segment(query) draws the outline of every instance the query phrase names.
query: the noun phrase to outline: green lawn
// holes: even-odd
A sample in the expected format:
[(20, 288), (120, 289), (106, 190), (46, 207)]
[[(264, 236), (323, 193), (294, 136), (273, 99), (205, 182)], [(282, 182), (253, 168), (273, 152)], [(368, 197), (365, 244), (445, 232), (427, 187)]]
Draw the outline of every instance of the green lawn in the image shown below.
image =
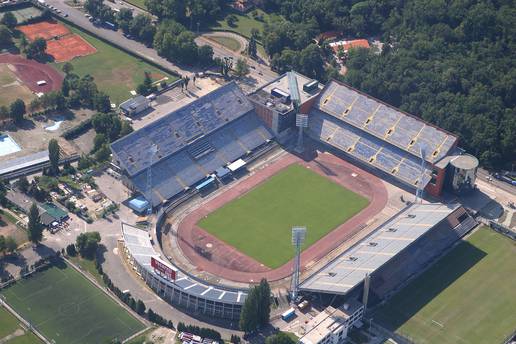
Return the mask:
[[(168, 74), (150, 65), (144, 61), (128, 54), (88, 34), (73, 27), (69, 27), (73, 32), (78, 34), (95, 47), (98, 51), (91, 55), (76, 58), (70, 61), (74, 67), (74, 72), (81, 76), (88, 74), (93, 75), (99, 89), (110, 95), (112, 102), (118, 104), (131, 97), (130, 91), (135, 89), (144, 79), (144, 72), (150, 72), (154, 81), (167, 77), (169, 82), (175, 81), (177, 77)], [(59, 63), (55, 66), (61, 70), (63, 63)]]
[(387, 327), (411, 338), (417, 343), (500, 343), (516, 328), (516, 262), (516, 244), (509, 239), (487, 228), (482, 228), (473, 234), (395, 296), (374, 315), (374, 319), (381, 322)]
[(146, 10), (147, 8), (145, 4), (145, 0), (127, 0), (127, 2), (133, 5), (141, 8)]
[(199, 226), (251, 257), (271, 268), (276, 268), (286, 263), (293, 257), (294, 253), (291, 243), (291, 227), (297, 225), (308, 227), (304, 248), (308, 247), (368, 205), (367, 199), (344, 188), (330, 180), (300, 165), (295, 164), (281, 171), (243, 196), (229, 203), (210, 214), (199, 222)]
[(209, 36), (209, 39), (218, 43), (224, 46), (233, 51), (239, 51), (241, 48), (239, 41), (235, 39), (230, 37), (216, 36)]
[(64, 261), (59, 261), (47, 270), (40, 272), (1, 291), (6, 298), (8, 303), (13, 307), (25, 318), (34, 324), (49, 340), (65, 344), (76, 343), (102, 343), (114, 338), (124, 339), (143, 329), (144, 325), (75, 270), (67, 265)]
[(105, 285), (102, 277), (97, 270), (95, 266), (95, 262), (96, 261), (83, 258), (78, 255), (77, 256), (68, 258), (71, 262), (84, 271), (96, 280), (99, 284), (103, 286)]
[[(31, 332), (27, 332), (23, 330), (18, 319), (1, 306), (0, 309), (0, 342), (7, 344), (38, 344), (42, 342)], [(17, 330), (21, 330), (25, 332), (25, 333), (12, 338), (13, 339), (7, 340), (4, 338), (7, 336), (13, 334)]]
[[(274, 20), (281, 18), (275, 14), (270, 15), (260, 9), (256, 9), (256, 13), (262, 17), (263, 21), (258, 20), (252, 16), (253, 10), (245, 14), (240, 14), (236, 12), (228, 12), (223, 19), (218, 20), (215, 25), (210, 28), (213, 30), (220, 30), (220, 29), (233, 31), (238, 33), (246, 37), (251, 37), (251, 29), (257, 29), (260, 33), (263, 32), (264, 27), (265, 23)], [(237, 20), (234, 26), (231, 26), (228, 24), (226, 19), (228, 15), (236, 15)]]

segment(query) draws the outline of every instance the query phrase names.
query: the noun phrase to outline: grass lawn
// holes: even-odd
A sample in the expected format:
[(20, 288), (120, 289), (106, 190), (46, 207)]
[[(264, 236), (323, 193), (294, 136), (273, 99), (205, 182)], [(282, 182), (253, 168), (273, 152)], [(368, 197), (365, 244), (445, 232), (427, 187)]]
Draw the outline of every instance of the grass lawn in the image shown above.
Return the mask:
[(382, 323), (389, 328), (409, 337), (417, 343), (499, 343), (514, 330), (516, 323), (516, 266), (514, 258), (516, 254), (516, 244), (509, 239), (487, 228), (481, 228), (440, 260), (432, 267), (397, 294), (375, 314), (374, 319)]
[[(273, 14), (269, 14), (265, 12), (260, 9), (256, 9), (256, 11), (263, 19), (263, 21), (258, 20), (252, 16), (253, 10), (245, 14), (240, 14), (236, 12), (230, 11), (227, 12), (223, 19), (218, 20), (215, 25), (210, 28), (213, 30), (220, 30), (220, 29), (233, 31), (238, 33), (246, 37), (251, 37), (251, 29), (257, 29), (260, 33), (263, 32), (264, 27), (265, 23), (271, 20), (279, 19), (280, 17)], [(226, 19), (228, 15), (232, 15), (236, 16), (237, 20), (233, 27), (228, 24)]]
[[(27, 332), (23, 330), (18, 319), (1, 306), (0, 309), (0, 342), (7, 344), (38, 344), (42, 342), (31, 332)], [(7, 340), (6, 341), (5, 337), (13, 333), (18, 330), (18, 332), (23, 331), (16, 336), (11, 339)]]
[(96, 261), (83, 258), (78, 255), (74, 257), (68, 257), (69, 260), (74, 264), (87, 273), (96, 280), (99, 284), (103, 286), (105, 285), (102, 277), (98, 272), (95, 266), (95, 262)]
[(209, 39), (218, 43), (224, 46), (233, 51), (239, 51), (241, 48), (240, 43), (235, 39), (230, 37), (216, 36), (209, 36)]
[[(175, 81), (177, 77), (168, 74), (148, 64), (144, 61), (128, 54), (84, 32), (69, 26), (70, 30), (80, 35), (97, 49), (97, 52), (91, 55), (76, 58), (69, 62), (74, 66), (74, 72), (80, 76), (88, 74), (94, 77), (96, 83), (99, 89), (110, 95), (112, 102), (119, 104), (123, 101), (131, 97), (130, 91), (135, 89), (144, 79), (144, 72), (150, 72), (154, 81), (167, 77), (169, 82)], [(61, 70), (63, 63), (56, 63), (56, 67)]]
[(243, 196), (229, 203), (210, 214), (199, 222), (199, 226), (244, 253), (271, 268), (276, 268), (286, 263), (293, 257), (294, 253), (291, 243), (291, 227), (297, 225), (308, 227), (304, 248), (308, 247), (368, 205), (367, 199), (344, 188), (330, 180), (300, 165), (295, 164), (281, 171)]
[(38, 273), (3, 290), (1, 294), (5, 296), (9, 304), (14, 308), (25, 318), (34, 324), (48, 339), (57, 343), (99, 343), (108, 342), (115, 337), (121, 340), (145, 328), (143, 324), (81, 275), (63, 261), (59, 261), (46, 270)]
[(128, 3), (138, 7), (142, 8), (146, 10), (147, 8), (145, 4), (145, 0), (127, 0)]

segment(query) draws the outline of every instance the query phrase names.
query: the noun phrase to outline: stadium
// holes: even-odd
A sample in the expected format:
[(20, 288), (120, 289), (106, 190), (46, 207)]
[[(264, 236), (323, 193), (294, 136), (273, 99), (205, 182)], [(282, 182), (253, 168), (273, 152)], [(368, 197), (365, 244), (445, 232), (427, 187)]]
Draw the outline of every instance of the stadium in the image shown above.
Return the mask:
[[(266, 277), (278, 297), (300, 293), (321, 300), (338, 297), (360, 300), (366, 306), (386, 298), (407, 279), (420, 271), (477, 224), (460, 204), (440, 202), (442, 193), (460, 194), (473, 188), (478, 161), (458, 147), (458, 137), (336, 81), (330, 81), (325, 85), (290, 71), (247, 95), (233, 81), (113, 143), (111, 147), (114, 162), (119, 168), (123, 182), (140, 197), (135, 211), (146, 212), (149, 207), (156, 213), (156, 244), (148, 231), (125, 223), (122, 229), (126, 255), (136, 271), (156, 293), (169, 302), (193, 314), (237, 320), (249, 287)], [(292, 242), (291, 229), (297, 226), (307, 227), (298, 256)]]

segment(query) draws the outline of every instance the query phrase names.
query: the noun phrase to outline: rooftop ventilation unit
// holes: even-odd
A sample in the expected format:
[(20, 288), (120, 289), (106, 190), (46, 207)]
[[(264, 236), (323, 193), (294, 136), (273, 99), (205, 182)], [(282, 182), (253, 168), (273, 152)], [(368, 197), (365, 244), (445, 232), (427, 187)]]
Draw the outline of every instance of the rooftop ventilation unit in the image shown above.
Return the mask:
[(378, 243), (376, 242), (368, 242), (370, 243), (367, 245), (372, 246), (374, 247), (378, 245)]
[(397, 228), (390, 227), (392, 228), (388, 228), (388, 232), (396, 232), (397, 230)]
[(303, 91), (309, 93), (317, 89), (318, 87), (318, 82), (317, 80), (313, 80), (309, 82), (308, 82), (303, 85)]
[(350, 256), (349, 259), (350, 261), (354, 261), (358, 260), (358, 257), (352, 256)]

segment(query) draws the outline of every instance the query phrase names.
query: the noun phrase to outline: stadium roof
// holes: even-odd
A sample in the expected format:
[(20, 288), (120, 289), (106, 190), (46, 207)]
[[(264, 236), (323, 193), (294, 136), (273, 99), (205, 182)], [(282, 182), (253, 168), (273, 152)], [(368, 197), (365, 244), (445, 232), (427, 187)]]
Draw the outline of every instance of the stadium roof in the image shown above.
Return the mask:
[(363, 281), (366, 274), (371, 274), (388, 262), (419, 238), (443, 220), (460, 206), (459, 204), (448, 205), (442, 204), (415, 204), (408, 207), (383, 224), (379, 228), (355, 245), (341, 254), (317, 272), (302, 282), (300, 286), (300, 290), (337, 294), (345, 294)]
[(325, 87), (315, 105), (316, 108), (337, 118), (376, 137), (418, 157), (420, 153), (420, 147), (423, 146), (425, 150), (425, 160), (431, 163), (435, 163), (447, 155), (457, 141), (457, 137), (418, 118), (395, 108), (342, 83), (335, 81), (330, 81)]
[(243, 304), (247, 295), (244, 291), (233, 289), (227, 289), (211, 285), (204, 281), (194, 279), (174, 266), (178, 271), (175, 282), (171, 282), (164, 279), (153, 271), (155, 270), (151, 266), (151, 256), (166, 261), (154, 249), (150, 241), (149, 233), (136, 227), (122, 223), (122, 232), (126, 247), (139, 265), (164, 283), (172, 286), (177, 289), (179, 289), (188, 294), (202, 298), (211, 300), (215, 302), (221, 302), (237, 304)]
[(253, 110), (255, 109), (236, 84), (232, 82), (217, 89), (189, 104), (116, 141), (111, 145), (111, 149), (118, 159), (121, 165), (131, 177), (149, 167), (151, 154), (149, 153), (153, 144), (158, 147), (152, 163), (155, 164), (175, 153), (189, 144)]

